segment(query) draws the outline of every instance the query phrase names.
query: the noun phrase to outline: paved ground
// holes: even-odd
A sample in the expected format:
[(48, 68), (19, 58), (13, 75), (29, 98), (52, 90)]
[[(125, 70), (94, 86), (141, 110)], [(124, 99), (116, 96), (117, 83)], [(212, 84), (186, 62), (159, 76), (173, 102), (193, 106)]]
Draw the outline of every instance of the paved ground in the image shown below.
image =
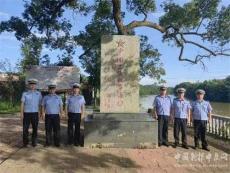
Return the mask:
[[(158, 173), (165, 172), (179, 172), (183, 173), (190, 172), (204, 172), (230, 173), (230, 156), (226, 153), (211, 146), (211, 152), (207, 152), (202, 150), (195, 150), (191, 148), (187, 150), (180, 148), (175, 149), (171, 147), (162, 147), (155, 149), (89, 149), (81, 147), (69, 147), (64, 144), (59, 148), (52, 147), (46, 148), (43, 147), (44, 139), (44, 123), (40, 122), (39, 135), (39, 145), (35, 148), (30, 147), (26, 148), (21, 148), (21, 126), (19, 118), (0, 118), (0, 173), (61, 173), (88, 172), (103, 173), (107, 172), (111, 173), (116, 172), (116, 173), (125, 172), (133, 173), (137, 172), (146, 173), (154, 172)], [(62, 123), (62, 133), (66, 135), (66, 129), (65, 122)], [(192, 138), (189, 136), (189, 143), (192, 144)], [(170, 130), (169, 136), (172, 137), (172, 130)]]

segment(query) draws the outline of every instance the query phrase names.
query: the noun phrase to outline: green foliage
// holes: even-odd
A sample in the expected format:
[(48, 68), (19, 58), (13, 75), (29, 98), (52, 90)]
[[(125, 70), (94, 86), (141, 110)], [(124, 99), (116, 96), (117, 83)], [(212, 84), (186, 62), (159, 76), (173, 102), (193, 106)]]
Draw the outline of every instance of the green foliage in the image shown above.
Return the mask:
[(160, 19), (160, 24), (165, 27), (172, 26), (179, 29), (193, 29), (199, 25), (200, 21), (201, 20), (206, 19), (210, 19), (217, 13), (217, 9), (219, 2), (219, 0), (212, 0), (208, 1), (200, 0), (193, 0), (190, 2), (186, 3), (182, 6), (179, 5), (171, 1), (167, 2), (166, 2), (162, 5), (164, 9), (165, 13)]
[[(63, 64), (68, 58), (72, 60), (72, 57), (75, 53), (74, 48), (75, 44), (72, 37), (70, 33), (72, 26), (71, 22), (63, 16), (65, 10), (69, 8), (80, 14), (86, 15), (89, 10), (90, 10), (83, 1), (57, 0), (24, 0), (24, 11), (21, 18), (15, 17), (11, 17), (11, 19), (7, 21), (0, 22), (0, 33), (5, 31), (10, 32), (15, 32), (15, 37), (25, 43), (31, 38), (30, 47), (36, 47), (38, 42), (43, 46), (52, 50), (58, 49), (62, 51), (63, 55), (61, 56), (59, 55), (60, 59), (61, 59), (59, 63)], [(49, 63), (49, 59), (48, 55), (44, 55), (46, 56), (40, 58), (41, 62)], [(36, 56), (34, 61), (38, 62), (37, 61), (38, 57)], [(36, 42), (32, 41), (36, 38)], [(32, 63), (30, 65), (35, 64), (31, 60)], [(30, 57), (33, 58), (33, 56)]]
[[(24, 0), (24, 6), (25, 8), (21, 18), (12, 16), (10, 20), (0, 22), (0, 33), (5, 31), (10, 32), (14, 32), (17, 39), (22, 41), (22, 53), (24, 58), (21, 63), (23, 70), (26, 65), (39, 64), (49, 64), (49, 56), (45, 55), (41, 57), (41, 49), (44, 47), (51, 50), (59, 50), (62, 52), (58, 55), (59, 61), (55, 64), (60, 65), (73, 65), (73, 57), (75, 53), (76, 46), (80, 45), (85, 52), (78, 58), (86, 72), (90, 74), (90, 79), (91, 83), (94, 87), (99, 88), (100, 82), (100, 39), (102, 35), (111, 34), (117, 34), (119, 28), (117, 25), (123, 25), (121, 28), (128, 31), (130, 26), (131, 31), (126, 33), (131, 35), (135, 35), (134, 28), (144, 26), (159, 30), (162, 34), (164, 42), (173, 40), (175, 45), (180, 47), (181, 51), (179, 59), (195, 63), (199, 62), (204, 57), (209, 57), (209, 54), (215, 56), (225, 54), (221, 51), (224, 50), (223, 46), (230, 42), (230, 6), (219, 8), (220, 0), (192, 0), (181, 5), (174, 1), (164, 1), (162, 5), (165, 14), (160, 17), (159, 24), (147, 20), (147, 14), (155, 12), (156, 8), (155, 0), (126, 0), (126, 6), (128, 10), (138, 16), (144, 14), (144, 20), (140, 21), (133, 20), (128, 25), (124, 25), (122, 21), (125, 17), (125, 13), (117, 9), (119, 15), (118, 20), (115, 27), (115, 17), (113, 13), (113, 3), (107, 0), (95, 0), (93, 5), (86, 1), (80, 0)], [(160, 53), (149, 43), (146, 36), (141, 36), (140, 76), (149, 76), (156, 79), (160, 82), (163, 82), (161, 76), (165, 74), (162, 63), (160, 61)], [(90, 11), (93, 16), (91, 21), (79, 35), (72, 35), (72, 22), (65, 18), (64, 13), (68, 10), (73, 10), (76, 14), (87, 15)], [(199, 59), (193, 61), (183, 57), (184, 44), (190, 44), (204, 50), (208, 54), (200, 55)], [(203, 41), (207, 41), (221, 45), (221, 50), (209, 50), (209, 48), (197, 43), (201, 43)], [(185, 37), (184, 32), (189, 32), (188, 35), (198, 36), (199, 41), (195, 40), (191, 41)], [(202, 33), (198, 32), (201, 25)], [(121, 2), (118, 0), (113, 2)]]
[(12, 102), (0, 100), (0, 114), (13, 113), (19, 112), (20, 110), (20, 102), (16, 103), (13, 105), (10, 103)]
[(218, 7), (220, 0), (206, 0), (208, 1), (200, 0), (193, 0), (190, 2), (186, 3), (182, 6), (179, 5), (171, 1), (167, 2), (162, 5), (164, 9), (165, 13), (164, 15), (160, 17), (160, 25), (166, 27), (173, 27), (178, 33), (184, 31), (189, 32), (187, 31), (195, 32), (194, 36), (202, 25), (203, 35), (200, 35), (203, 41), (206, 40), (212, 43), (217, 43), (221, 47), (229, 43), (230, 39), (230, 5), (223, 7), (218, 11)]
[(163, 65), (160, 60), (160, 54), (157, 49), (154, 49), (153, 46), (148, 43), (148, 38), (145, 36), (140, 36), (140, 50), (141, 48), (140, 55), (140, 75), (143, 76), (149, 76), (149, 77), (157, 79), (159, 82), (163, 82), (163, 80), (161, 78), (162, 75), (165, 75), (165, 71), (163, 67)]
[[(97, 9), (90, 24), (85, 27), (85, 31), (81, 31), (79, 35), (74, 38), (80, 46), (81, 45), (85, 52), (79, 58), (82, 66), (89, 75), (90, 73), (89, 81), (93, 86), (99, 89), (100, 87), (100, 54), (101, 35), (109, 35), (116, 34), (116, 30), (113, 19), (112, 14), (111, 2), (101, 0), (103, 1), (96, 1), (94, 8)], [(156, 79), (160, 81), (161, 80), (161, 76), (165, 74), (164, 68), (163, 70), (162, 65), (160, 58), (160, 54), (157, 49), (154, 49), (153, 46), (148, 43), (148, 38), (145, 36), (140, 36), (140, 43), (141, 41), (140, 47), (141, 51), (140, 52), (140, 76), (149, 76)]]
[[(139, 89), (140, 96), (151, 95), (157, 95), (159, 94), (160, 86), (154, 85), (140, 85), (140, 91)], [(173, 95), (173, 89), (172, 87), (168, 87), (167, 92), (167, 93), (171, 95), (172, 93)]]
[(166, 27), (169, 26), (173, 26), (177, 28), (187, 27), (187, 28), (195, 26), (198, 24), (199, 20), (198, 16), (196, 12), (193, 11), (197, 10), (193, 8), (188, 6), (184, 7), (182, 7), (174, 3), (169, 3), (171, 4), (165, 4), (164, 9), (164, 10), (166, 13), (164, 16), (160, 17), (160, 23), (161, 25)]
[(31, 37), (33, 38), (28, 38), (23, 40), (23, 42), (21, 46), (22, 56), (23, 57), (19, 64), (23, 72), (24, 72), (27, 66), (32, 65), (39, 65), (40, 61), (40, 57), (42, 48), (42, 44), (40, 40), (35, 37)]
[(101, 36), (103, 35), (114, 34), (115, 32), (115, 27), (112, 20), (111, 10), (111, 3), (107, 1), (96, 1), (94, 8), (96, 9), (96, 11), (90, 24), (89, 24), (85, 27), (85, 31), (81, 31), (79, 35), (75, 37), (75, 39), (79, 45), (81, 45), (84, 51), (86, 51), (79, 57), (80, 63), (81, 61), (82, 66), (89, 75), (90, 73), (89, 82), (89, 83), (98, 89), (100, 88), (100, 50)]
[(30, 34), (30, 32), (26, 22), (25, 22), (21, 19), (17, 17), (11, 17), (9, 21), (2, 21), (0, 24), (0, 33), (5, 31), (10, 32), (15, 32), (15, 36), (18, 40), (22, 40), (20, 39), (25, 38), (29, 36)]
[(0, 97), (0, 102), (5, 101), (9, 102), (10, 104), (8, 105), (13, 107), (18, 101), (19, 103), (23, 90), (24, 92), (25, 84), (24, 79), (21, 75), (19, 81), (13, 81), (13, 76), (11, 75), (19, 75), (17, 74), (8, 74), (8, 81), (0, 84), (0, 93), (1, 99)]
[(174, 92), (176, 95), (176, 89), (180, 87), (184, 87), (186, 90), (186, 97), (190, 99), (194, 99), (196, 98), (195, 93), (196, 90), (199, 89), (203, 89), (206, 91), (205, 98), (210, 101), (225, 102), (230, 102), (230, 76), (225, 79), (221, 80), (215, 80), (217, 79), (202, 82), (196, 83), (185, 82), (177, 85), (175, 87)]
[(74, 64), (71, 56), (65, 56), (67, 57), (65, 57), (60, 58), (59, 56), (59, 62), (55, 63), (55, 65), (60, 66), (73, 66)]
[(221, 11), (214, 16), (212, 21), (209, 23), (207, 27), (208, 31), (210, 38), (209, 36), (209, 41), (220, 43), (220, 46), (222, 46), (228, 43), (229, 43), (230, 39), (230, 5), (227, 7), (222, 7)]
[(127, 5), (127, 9), (130, 11), (133, 11), (135, 15), (143, 14), (145, 15), (150, 12), (154, 12), (156, 8), (155, 1), (156, 0), (126, 0)]

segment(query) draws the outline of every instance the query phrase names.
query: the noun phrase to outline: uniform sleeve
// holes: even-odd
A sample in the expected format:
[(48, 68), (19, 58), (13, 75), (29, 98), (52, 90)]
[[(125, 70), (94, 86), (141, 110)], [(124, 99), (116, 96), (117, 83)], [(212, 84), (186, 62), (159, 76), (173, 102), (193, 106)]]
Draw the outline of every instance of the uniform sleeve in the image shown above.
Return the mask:
[(208, 104), (207, 109), (209, 113), (212, 111), (212, 108), (210, 103), (208, 101)]
[(25, 93), (24, 91), (21, 98), (21, 102), (23, 102), (24, 104), (25, 100)]
[(85, 105), (86, 101), (85, 103), (85, 99), (83, 95), (82, 98), (82, 105)]

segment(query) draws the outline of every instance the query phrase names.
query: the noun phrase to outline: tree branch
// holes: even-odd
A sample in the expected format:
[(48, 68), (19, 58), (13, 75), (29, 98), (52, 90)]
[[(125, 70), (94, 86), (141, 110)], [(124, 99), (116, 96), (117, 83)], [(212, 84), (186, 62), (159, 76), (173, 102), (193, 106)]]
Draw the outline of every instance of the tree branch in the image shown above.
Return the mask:
[(192, 44), (205, 50), (210, 53), (214, 56), (216, 56), (215, 52), (214, 52), (206, 47), (202, 45), (192, 41), (186, 40), (182, 34), (180, 34), (183, 41), (186, 43)]
[[(178, 59), (181, 61), (187, 61), (196, 64), (199, 62), (205, 67), (204, 62), (201, 60), (204, 58), (209, 58), (212, 56), (218, 56), (216, 55), (225, 56), (230, 56), (230, 54), (226, 53), (224, 52), (226, 51), (214, 51), (203, 45), (193, 41), (189, 40), (188, 40), (183, 36), (187, 35), (198, 36), (202, 38), (203, 40), (207, 38), (208, 38), (208, 33), (198, 33), (198, 31), (202, 24), (203, 20), (203, 18), (200, 22), (195, 32), (193, 31), (189, 32), (184, 32), (180, 31), (180, 28), (176, 28), (175, 26), (171, 25), (167, 26), (169, 27), (164, 27), (159, 24), (150, 21), (146, 21), (147, 17), (147, 15), (143, 9), (141, 9), (141, 11), (144, 15), (145, 17), (143, 21), (137, 21), (135, 20), (126, 25), (123, 24), (121, 14), (121, 1), (119, 0), (112, 0), (113, 8), (113, 14), (114, 20), (118, 30), (118, 33), (126, 35), (130, 33), (134, 28), (141, 27), (147, 27), (152, 28), (159, 31), (164, 34), (163, 37), (165, 39), (174, 39), (179, 47), (180, 47), (180, 53)], [(208, 55), (197, 55), (194, 60), (186, 58), (183, 58), (183, 54), (185, 46), (185, 44), (191, 44), (208, 52)], [(180, 36), (180, 38), (177, 37)]]
[(132, 21), (132, 22), (125, 26), (127, 30), (131, 30), (137, 27), (141, 27), (143, 26), (152, 28), (157, 30), (161, 32), (162, 33), (166, 32), (165, 31), (165, 28), (161, 26), (158, 24), (148, 21)]

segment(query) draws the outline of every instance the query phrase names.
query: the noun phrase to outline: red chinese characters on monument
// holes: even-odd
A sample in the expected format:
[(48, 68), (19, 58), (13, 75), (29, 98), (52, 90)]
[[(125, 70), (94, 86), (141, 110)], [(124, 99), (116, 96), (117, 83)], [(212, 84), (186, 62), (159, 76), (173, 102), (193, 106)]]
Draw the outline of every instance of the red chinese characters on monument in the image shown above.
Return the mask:
[(115, 73), (117, 77), (114, 79), (115, 89), (115, 96), (111, 94), (107, 93), (104, 102), (104, 107), (108, 110), (115, 106), (119, 107), (123, 105), (124, 101), (123, 89), (124, 81), (123, 66), (124, 68), (124, 57), (125, 41), (121, 40), (116, 41), (116, 50), (114, 58), (114, 67)]
[(115, 59), (115, 69), (117, 76), (115, 83), (116, 90), (117, 96), (115, 101), (116, 106), (122, 106), (122, 105), (124, 102), (123, 90), (124, 80), (123, 68), (124, 66), (124, 51), (125, 41), (124, 41), (121, 39), (120, 38), (117, 42), (116, 40), (117, 52)]
[(130, 36), (110, 35), (108, 36), (106, 35), (102, 37), (101, 52), (101, 64), (102, 62), (101, 71), (101, 86), (100, 97), (101, 95), (100, 110), (102, 112), (139, 112), (139, 87), (138, 83), (139, 61), (139, 39), (134, 36)]

